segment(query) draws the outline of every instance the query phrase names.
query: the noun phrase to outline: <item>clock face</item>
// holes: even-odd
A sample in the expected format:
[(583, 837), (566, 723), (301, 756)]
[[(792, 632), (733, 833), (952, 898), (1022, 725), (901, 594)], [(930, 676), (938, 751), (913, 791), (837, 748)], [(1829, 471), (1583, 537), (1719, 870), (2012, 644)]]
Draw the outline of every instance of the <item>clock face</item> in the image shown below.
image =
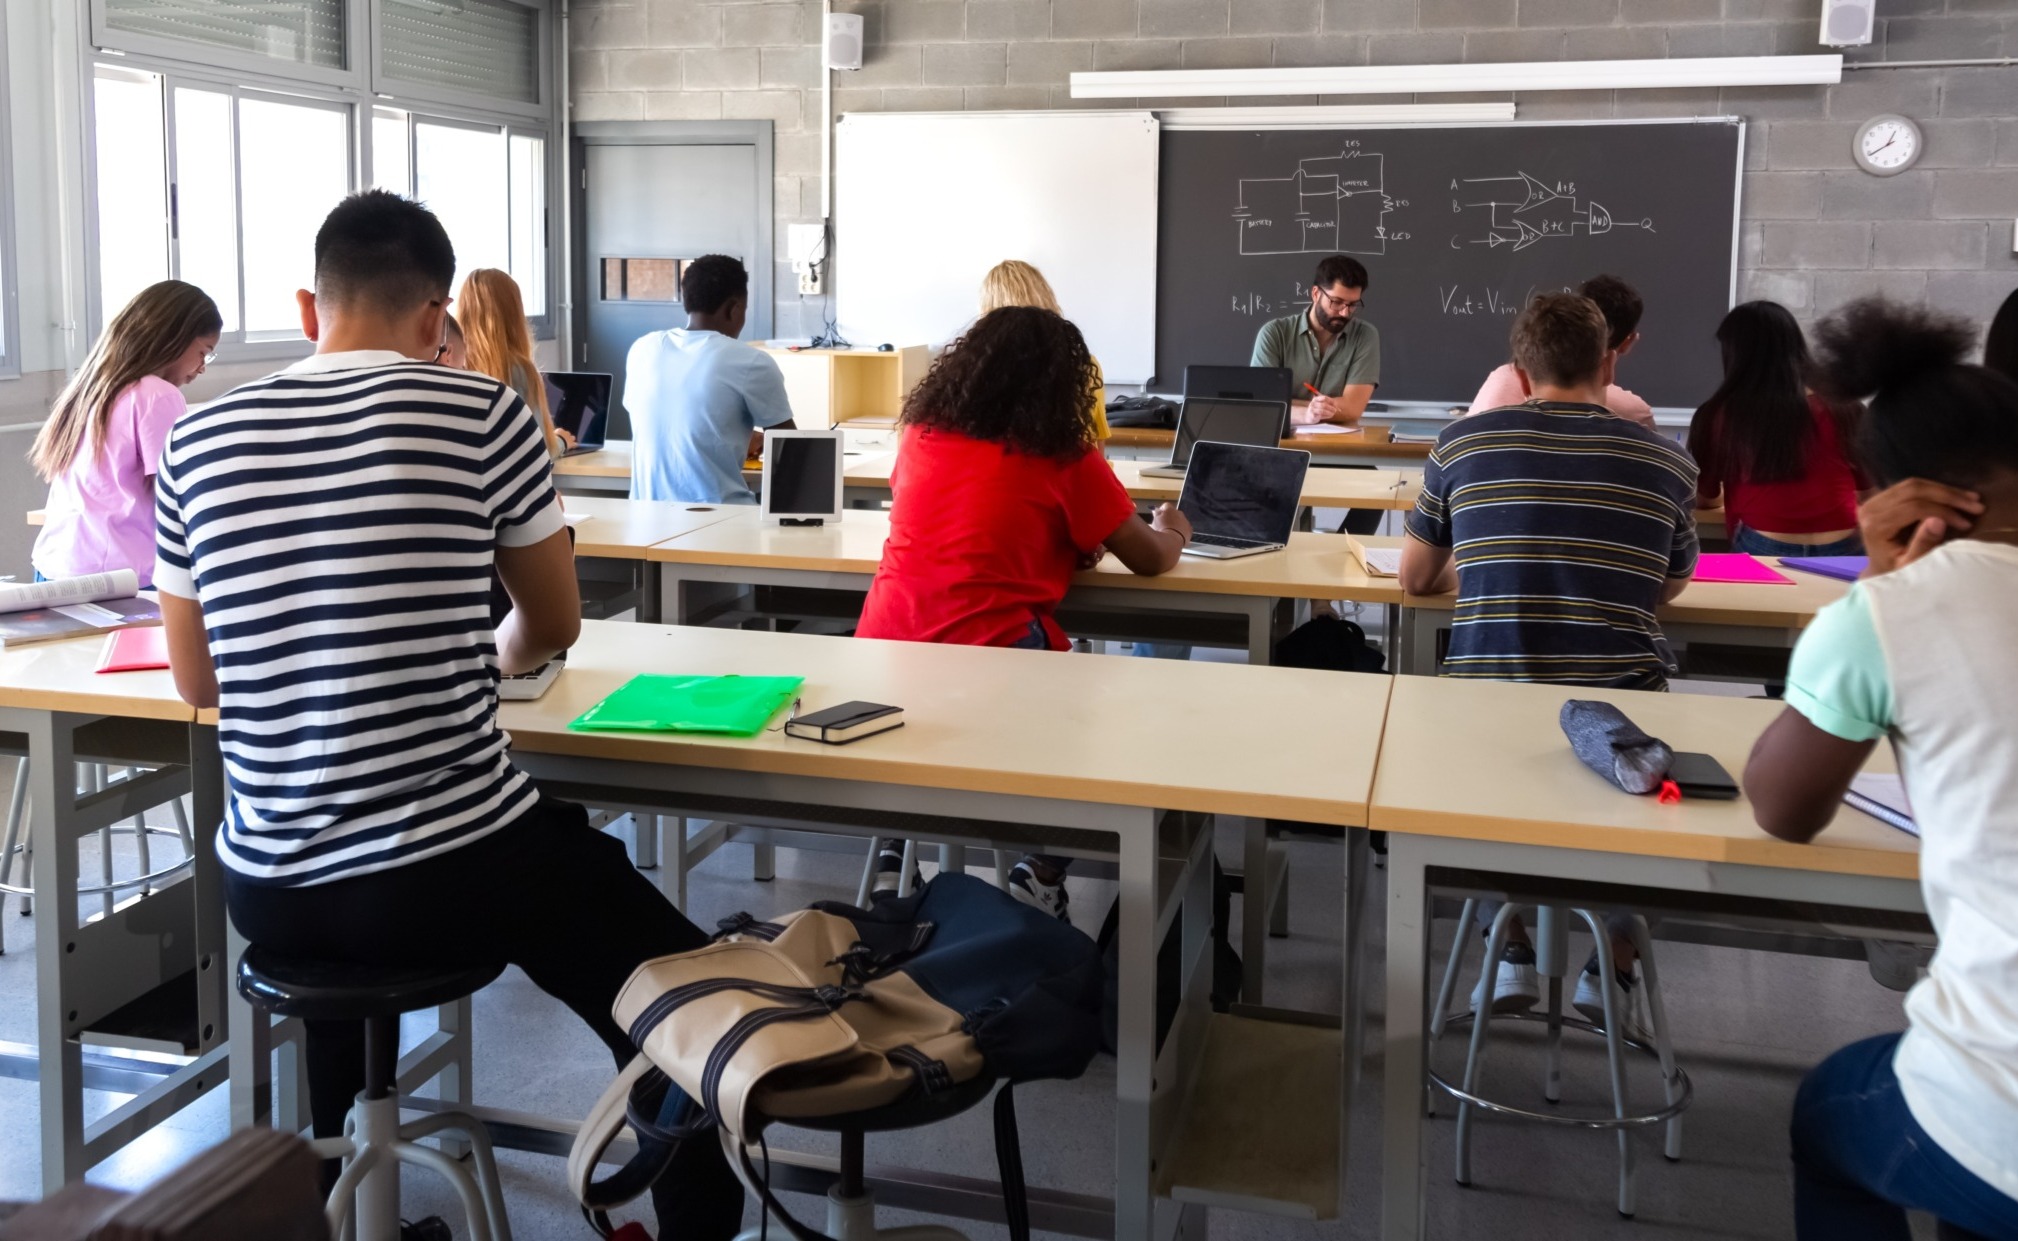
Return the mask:
[(1880, 118), (1868, 123), (1860, 132), (1857, 139), (1857, 151), (1861, 163), (1874, 172), (1884, 173), (1902, 171), (1918, 157), (1920, 145), (1920, 133), (1912, 123), (1902, 118)]

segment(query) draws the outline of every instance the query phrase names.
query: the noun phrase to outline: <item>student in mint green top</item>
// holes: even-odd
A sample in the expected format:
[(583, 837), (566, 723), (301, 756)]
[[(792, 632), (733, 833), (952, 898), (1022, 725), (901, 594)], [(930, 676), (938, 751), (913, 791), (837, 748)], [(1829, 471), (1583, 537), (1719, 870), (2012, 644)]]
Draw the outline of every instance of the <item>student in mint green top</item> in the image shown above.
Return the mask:
[(1828, 827), (1851, 780), (1881, 739), (1892, 744), (1918, 828), (1922, 890), (1940, 947), (1905, 1002), (1906, 1031), (1851, 1043), (1810, 1072), (1795, 1097), (1792, 1123), (1796, 1228), (1799, 1240), (1908, 1241), (1907, 1210), (1925, 1211), (1975, 1237), (2018, 1238), (2018, 695), (2018, 640), (2018, 383), (1982, 367), (1965, 365), (1975, 333), (1961, 321), (1872, 299), (1854, 304), (1818, 329), (1824, 373), (1838, 397), (1871, 397), (1857, 449), (1881, 490), (1858, 513), (1871, 568), (1845, 598), (1820, 611), (1793, 653), (1784, 711), (1755, 745), (1744, 780), (1759, 825), (1777, 838), (1806, 843)]
[(760, 451), (762, 430), (794, 426), (780, 368), (770, 357), (736, 340), (746, 324), (749, 277), (739, 260), (711, 254), (685, 264), (681, 295), (690, 320), (686, 328), (652, 333), (634, 342), (627, 356), (623, 404), (630, 415), (633, 444), (631, 499), (755, 504), (756, 497), (743, 476), (744, 460)]

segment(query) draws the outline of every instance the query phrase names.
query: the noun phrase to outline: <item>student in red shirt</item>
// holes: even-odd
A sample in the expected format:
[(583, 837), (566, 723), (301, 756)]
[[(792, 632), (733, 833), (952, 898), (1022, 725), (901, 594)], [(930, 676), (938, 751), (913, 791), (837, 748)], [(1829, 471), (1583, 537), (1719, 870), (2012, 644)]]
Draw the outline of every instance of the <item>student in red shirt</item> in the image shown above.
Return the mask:
[(1858, 555), (1864, 551), (1857, 532), (1857, 496), (1868, 486), (1848, 450), (1853, 408), (1828, 403), (1807, 388), (1812, 362), (1799, 325), (1785, 308), (1770, 301), (1754, 301), (1732, 308), (1717, 329), (1724, 364), (1724, 380), (1692, 419), (1687, 444), (1699, 467), (1698, 496), (1707, 507), (1723, 502), (1734, 550), (1764, 556)]
[[(1079, 330), (1051, 310), (1011, 306), (988, 312), (946, 350), (904, 401), (898, 458), (891, 477), (890, 532), (856, 632), (861, 637), (1066, 651), (1071, 644), (1053, 616), (1076, 572), (1092, 566), (1110, 551), (1135, 574), (1158, 575), (1174, 567), (1192, 531), (1184, 515), (1167, 502), (1146, 523), (1104, 459), (1089, 411), (1101, 379)], [(1054, 859), (1025, 858), (1011, 874), (1012, 895), (1066, 918), (1062, 868)], [(886, 847), (879, 859), (879, 885), (894, 886), (901, 863)]]

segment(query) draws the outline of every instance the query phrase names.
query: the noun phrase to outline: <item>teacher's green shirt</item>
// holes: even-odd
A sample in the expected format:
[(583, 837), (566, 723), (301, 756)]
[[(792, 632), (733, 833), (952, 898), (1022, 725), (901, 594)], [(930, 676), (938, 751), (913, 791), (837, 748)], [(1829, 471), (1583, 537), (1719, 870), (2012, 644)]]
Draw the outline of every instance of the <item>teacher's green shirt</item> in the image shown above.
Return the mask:
[(1258, 367), (1288, 367), (1293, 374), (1292, 401), (1307, 399), (1309, 394), (1303, 385), (1310, 384), (1327, 396), (1340, 396), (1345, 387), (1358, 384), (1379, 385), (1380, 353), (1377, 329), (1361, 318), (1350, 319), (1344, 332), (1322, 353), (1307, 310), (1266, 322), (1256, 336), (1250, 365)]

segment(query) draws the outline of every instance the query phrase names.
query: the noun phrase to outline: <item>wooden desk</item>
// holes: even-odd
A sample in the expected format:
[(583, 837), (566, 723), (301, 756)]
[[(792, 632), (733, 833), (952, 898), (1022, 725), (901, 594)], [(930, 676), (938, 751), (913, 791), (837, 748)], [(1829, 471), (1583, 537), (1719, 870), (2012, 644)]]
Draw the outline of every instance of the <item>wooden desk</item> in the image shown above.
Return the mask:
[(557, 489), (570, 494), (629, 494), (632, 469), (632, 442), (627, 440), (609, 440), (601, 450), (563, 457), (553, 465)]
[[(1793, 585), (1692, 583), (1674, 600), (1656, 610), (1664, 632), (1673, 644), (1708, 643), (1771, 649), (1790, 649), (1819, 609), (1845, 595), (1851, 583), (1801, 571), (1781, 568)], [(1402, 608), (1396, 667), (1398, 671), (1434, 676), (1439, 632), (1450, 629), (1456, 595), (1430, 597), (1409, 596)], [(1780, 568), (1770, 557), (1765, 563)]]
[[(1771, 839), (1753, 825), (1749, 802), (1686, 801), (1670, 806), (1619, 792), (1580, 765), (1560, 731), (1556, 715), (1568, 697), (1617, 702), (1637, 723), (1679, 750), (1708, 752), (1740, 779), (1750, 745), (1783, 706), (1771, 701), (1404, 677), (1394, 685), (1375, 785), (1371, 826), (1389, 832), (1385, 1090), (1383, 1112), (1384, 1239), (1392, 1241), (1421, 1237), (1425, 1175), (1421, 1152), (1431, 888), (1446, 881), (1519, 893), (1525, 885), (1547, 885), (1552, 897), (1572, 902), (1578, 885), (1626, 885), (1678, 903), (1804, 903), (1823, 907), (1813, 915), (1836, 933), (1884, 935), (1859, 925), (1857, 913), (1921, 913), (1915, 839), (1847, 807), (1817, 845), (1795, 845)], [(1872, 767), (1889, 769), (1890, 752), (1881, 746)]]
[[(1307, 474), (1301, 502), (1307, 507), (1378, 509), (1412, 509), (1420, 484), (1399, 470), (1312, 469)], [(890, 497), (890, 474), (897, 454), (885, 453), (860, 458), (844, 467), (844, 489), (849, 506), (879, 505)], [(1178, 500), (1184, 480), (1142, 475), (1143, 468), (1154, 463), (1121, 460), (1109, 462), (1128, 494), (1139, 500), (1158, 502)]]
[[(1077, 575), (1064, 607), (1123, 617), (1130, 613), (1204, 613), (1237, 616), (1245, 622), (1249, 663), (1269, 663), (1278, 601), (1320, 598), (1397, 606), (1403, 598), (1396, 579), (1369, 578), (1350, 557), (1344, 535), (1297, 532), (1286, 551), (1221, 561), (1185, 557), (1171, 572), (1155, 577), (1136, 576), (1111, 555), (1095, 569)], [(819, 527), (778, 527), (764, 524), (756, 510), (747, 510), (650, 547), (643, 555), (661, 570), (662, 615), (675, 623), (689, 623), (695, 614), (694, 584), (704, 582), (828, 589), (865, 592), (878, 566), (890, 525), (886, 511), (850, 509), (842, 521)], [(1125, 619), (1113, 636), (1128, 636)]]
[[(1395, 441), (1389, 426), (1367, 422), (1357, 433), (1297, 433), (1280, 441), (1283, 448), (1307, 450), (1313, 454), (1313, 466), (1364, 465), (1379, 468), (1420, 467), (1434, 446), (1431, 442)], [(1118, 459), (1137, 459), (1150, 463), (1167, 460), (1175, 438), (1175, 431), (1160, 428), (1114, 427), (1105, 446), (1108, 456)]]
[[(36, 895), (36, 1047), (0, 1051), (0, 1058), (29, 1062), (39, 1077), (42, 1181), (47, 1192), (81, 1179), (94, 1166), (224, 1081), (228, 1006), (225, 920), (220, 868), (208, 834), (223, 814), (223, 789), (214, 728), (201, 726), (165, 671), (99, 675), (94, 671), (105, 642), (96, 636), (0, 650), (0, 729), (26, 739), (30, 879)], [(124, 889), (116, 905), (85, 922), (78, 892), (80, 838), (192, 793), (192, 824), (198, 843), (193, 862), (144, 893)], [(86, 1055), (79, 1034), (105, 1028), (105, 1018), (158, 987), (195, 972), (197, 1057), (186, 1066), (124, 1062), (130, 1069)], [(125, 766), (129, 775), (94, 793), (78, 793), (79, 761)], [(86, 1123), (85, 1090), (113, 1090), (136, 1097)]]
[[(1150, 1241), (1155, 1163), (1175, 1147), (1206, 1029), (1210, 949), (1205, 933), (1212, 835), (1202, 815), (1270, 816), (1355, 826), (1363, 822), (1390, 678), (742, 631), (588, 623), (565, 671), (544, 700), (501, 707), (517, 761), (557, 794), (671, 814), (924, 839), (1002, 849), (1031, 847), (1118, 862), (1120, 916), (1114, 1237)], [(857, 698), (902, 704), (909, 722), (898, 730), (836, 748), (766, 732), (752, 737), (571, 733), (565, 724), (639, 672), (802, 674), (807, 711)], [(1174, 927), (1180, 952), (1178, 1016), (1160, 1052), (1155, 1050), (1157, 950)], [(1289, 736), (1271, 723), (1284, 718), (1326, 718), (1327, 728)], [(1211, 762), (1173, 738), (1213, 737)], [(1032, 1197), (1040, 1218), (1047, 1202), (1040, 1189)]]
[(756, 509), (746, 505), (713, 505), (658, 501), (633, 501), (626, 498), (605, 496), (581, 496), (568, 498), (564, 507), (569, 518), (587, 517), (574, 526), (576, 556), (644, 560), (652, 545), (743, 515), (755, 515)]

